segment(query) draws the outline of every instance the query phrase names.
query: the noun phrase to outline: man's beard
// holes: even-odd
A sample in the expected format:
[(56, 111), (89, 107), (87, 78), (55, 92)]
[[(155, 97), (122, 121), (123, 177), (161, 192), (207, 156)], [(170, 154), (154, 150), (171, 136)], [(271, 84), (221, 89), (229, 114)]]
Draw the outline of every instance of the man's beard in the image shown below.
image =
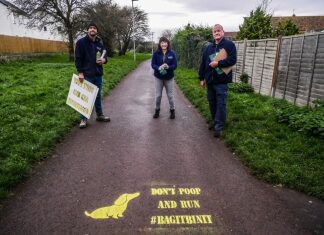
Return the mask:
[(97, 34), (97, 32), (91, 31), (90, 30), (89, 34), (91, 37), (95, 37)]

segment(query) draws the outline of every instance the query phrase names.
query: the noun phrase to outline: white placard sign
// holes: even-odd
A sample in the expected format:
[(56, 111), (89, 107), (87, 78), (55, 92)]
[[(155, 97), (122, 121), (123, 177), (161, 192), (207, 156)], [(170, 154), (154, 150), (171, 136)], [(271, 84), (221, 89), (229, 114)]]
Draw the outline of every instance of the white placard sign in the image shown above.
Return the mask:
[(98, 92), (98, 87), (91, 83), (85, 80), (81, 83), (79, 80), (79, 77), (75, 74), (73, 74), (71, 83), (66, 103), (68, 105), (89, 119), (91, 115), (96, 97)]

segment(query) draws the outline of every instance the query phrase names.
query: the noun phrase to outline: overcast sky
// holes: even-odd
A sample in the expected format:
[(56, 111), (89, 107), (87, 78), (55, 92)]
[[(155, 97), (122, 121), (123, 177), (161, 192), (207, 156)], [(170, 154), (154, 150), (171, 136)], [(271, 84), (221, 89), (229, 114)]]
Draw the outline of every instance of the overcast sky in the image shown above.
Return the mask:
[[(155, 39), (161, 36), (161, 32), (165, 29), (177, 29), (189, 23), (197, 25), (211, 26), (218, 22), (224, 26), (225, 31), (239, 31), (239, 25), (243, 23), (243, 18), (249, 15), (250, 11), (256, 8), (261, 2), (261, 0), (245, 0), (241, 1), (237, 0), (227, 0), (223, 1), (207, 0), (139, 0), (133, 2), (134, 6), (136, 6), (148, 13), (149, 25), (154, 34)], [(271, 0), (269, 7), (270, 12), (272, 12), (274, 16), (290, 16), (294, 12), (296, 16), (324, 15), (324, 0)], [(126, 5), (131, 6), (132, 2), (131, 0), (114, 0), (118, 5), (122, 6)]]

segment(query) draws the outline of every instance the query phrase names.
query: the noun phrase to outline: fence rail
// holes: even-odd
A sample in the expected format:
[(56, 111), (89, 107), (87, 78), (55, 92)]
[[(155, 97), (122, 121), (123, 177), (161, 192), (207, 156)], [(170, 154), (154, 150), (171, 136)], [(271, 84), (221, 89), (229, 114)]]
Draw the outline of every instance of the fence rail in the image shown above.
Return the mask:
[(239, 77), (243, 72), (249, 75), (249, 82), (258, 93), (284, 99), (295, 104), (302, 105), (310, 105), (313, 100), (324, 100), (324, 33), (318, 33), (316, 34), (292, 36), (275, 39), (251, 40), (238, 41), (234, 42), (236, 45), (238, 54), (237, 59), (237, 63), (234, 69), (234, 75), (235, 81), (239, 81)]
[(0, 35), (0, 54), (4, 55), (11, 54), (17, 54), (40, 53), (48, 53), (63, 52), (67, 52), (68, 50), (66, 43), (61, 41), (56, 41), (39, 39), (24, 37), (19, 37), (3, 35)]

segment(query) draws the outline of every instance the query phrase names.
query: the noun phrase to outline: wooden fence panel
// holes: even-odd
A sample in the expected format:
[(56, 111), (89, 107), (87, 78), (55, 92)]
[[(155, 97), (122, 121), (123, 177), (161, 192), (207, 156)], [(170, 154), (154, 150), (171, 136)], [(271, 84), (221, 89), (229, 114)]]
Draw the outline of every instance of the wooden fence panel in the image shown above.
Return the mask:
[(0, 35), (0, 54), (18, 54), (41, 53), (46, 53), (67, 52), (68, 50), (66, 42), (39, 39), (23, 37), (16, 37), (12, 36)]
[[(265, 95), (271, 95), (273, 73), (276, 55), (277, 39), (269, 39), (267, 40), (255, 40), (243, 41), (235, 42), (238, 49), (238, 60), (240, 61), (234, 72), (235, 80), (238, 81), (237, 77), (239, 77), (243, 72), (249, 75), (249, 83), (254, 87), (255, 91)], [(242, 44), (244, 46), (242, 49)], [(240, 53), (244, 53), (243, 55)]]
[(284, 98), (284, 93), (286, 85), (286, 78), (288, 74), (289, 65), (291, 52), (292, 42), (292, 38), (283, 38), (282, 41), (281, 48), (279, 56), (278, 71), (278, 76), (277, 78), (274, 97), (279, 98)]
[(244, 54), (245, 46), (244, 41), (239, 41), (241, 42), (236, 43), (237, 53), (237, 60), (236, 64), (233, 69), (233, 74), (234, 80), (235, 82), (239, 82), (239, 78), (242, 73), (244, 66)]
[(259, 86), (261, 82), (263, 68), (264, 60), (264, 56), (266, 45), (266, 41), (256, 41), (255, 44), (254, 63), (252, 73), (253, 71), (251, 86), (256, 90), (254, 91), (259, 92)]
[(299, 83), (295, 92), (296, 94), (296, 100), (293, 102), (300, 105), (307, 105), (310, 90), (312, 85), (311, 82), (314, 70), (314, 62), (317, 45), (316, 42), (317, 38), (318, 37), (313, 35), (311, 36), (305, 36), (305, 38), (302, 50), (302, 56), (300, 62), (299, 82)]
[(248, 41), (246, 45), (246, 49), (245, 60), (244, 72), (249, 75), (249, 83), (252, 83), (253, 73), (254, 61), (255, 55), (256, 45), (255, 41)]
[(316, 56), (315, 61), (314, 71), (313, 80), (313, 85), (311, 89), (310, 102), (311, 102), (315, 100), (324, 100), (324, 34), (320, 34), (318, 40), (318, 44)]
[(235, 67), (234, 76), (239, 77), (243, 72), (248, 74), (249, 78), (249, 82), (253, 87), (255, 91), (261, 94), (283, 99), (298, 105), (309, 105), (315, 100), (324, 100), (324, 33), (315, 33), (315, 34), (284, 37), (280, 40), (274, 39), (252, 40), (234, 42), (238, 48), (239, 65)]
[(263, 64), (261, 81), (260, 86), (259, 93), (265, 95), (271, 95), (272, 87), (272, 82), (274, 70), (274, 68), (276, 56), (277, 45), (278, 41), (276, 40), (267, 40), (266, 43), (266, 47), (264, 53), (264, 60)]
[(286, 77), (285, 78), (286, 82), (285, 80), (284, 94), (284, 98), (288, 101), (293, 103), (295, 99), (296, 93), (297, 83), (299, 75), (298, 71), (300, 67), (300, 63), (302, 54), (303, 42), (303, 37), (294, 37), (293, 39), (292, 37), (292, 42), (290, 54), (290, 59), (288, 67), (288, 72)]

